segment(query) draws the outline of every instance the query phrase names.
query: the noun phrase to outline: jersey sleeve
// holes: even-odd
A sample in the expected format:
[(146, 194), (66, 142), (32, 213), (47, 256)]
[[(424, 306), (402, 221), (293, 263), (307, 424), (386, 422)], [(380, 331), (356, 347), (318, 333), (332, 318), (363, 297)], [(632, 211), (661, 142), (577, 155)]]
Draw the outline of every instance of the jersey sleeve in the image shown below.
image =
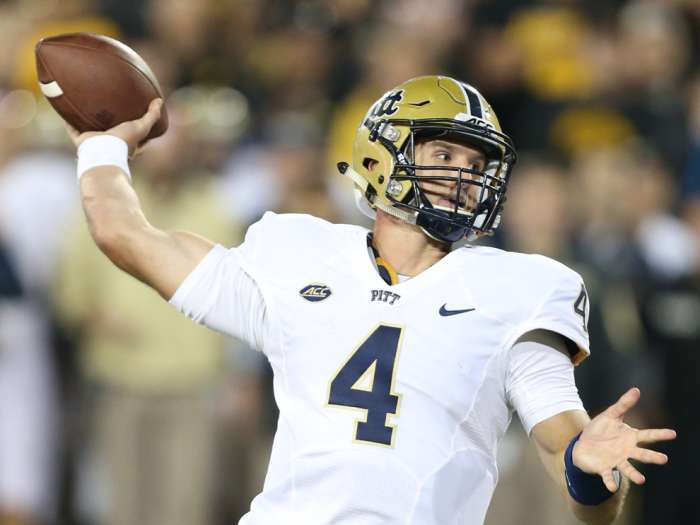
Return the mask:
[(324, 254), (326, 242), (309, 242), (309, 239), (328, 239), (332, 232), (332, 225), (315, 217), (299, 214), (277, 214), (267, 211), (260, 220), (250, 226), (241, 245), (228, 250), (220, 245), (211, 250), (180, 286), (170, 301), (173, 306), (198, 323), (243, 340), (251, 346), (264, 352), (268, 357), (279, 348), (279, 338), (285, 314), (279, 302), (296, 283)]
[(516, 343), (508, 352), (506, 378), (506, 393), (509, 405), (516, 410), (527, 434), (530, 434), (535, 425), (562, 412), (573, 410), (584, 410), (574, 379), (574, 367), (571, 361), (560, 351), (545, 344), (531, 341)]
[(545, 269), (548, 273), (547, 281), (549, 285), (540, 302), (533, 307), (530, 315), (522, 322), (518, 324), (512, 337), (510, 347), (520, 337), (526, 333), (538, 329), (547, 330), (560, 334), (572, 343), (571, 359), (576, 366), (590, 355), (589, 338), (587, 327), (589, 312), (589, 302), (585, 286), (579, 274), (558, 263), (553, 263), (557, 265)]
[(241, 248), (227, 249), (220, 245), (216, 245), (184, 280), (169, 301), (176, 309), (198, 323), (246, 342), (250, 347), (263, 351), (269, 330), (266, 307), (261, 291), (255, 281), (242, 267)]

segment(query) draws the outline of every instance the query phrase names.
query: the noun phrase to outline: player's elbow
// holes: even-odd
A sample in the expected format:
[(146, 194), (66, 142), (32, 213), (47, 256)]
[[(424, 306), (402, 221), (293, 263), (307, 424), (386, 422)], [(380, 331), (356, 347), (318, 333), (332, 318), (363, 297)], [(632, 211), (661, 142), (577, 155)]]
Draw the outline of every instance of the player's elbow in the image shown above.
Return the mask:
[(82, 202), (90, 233), (97, 246), (106, 253), (123, 246), (131, 235), (132, 230), (137, 229), (140, 225), (134, 218), (128, 207), (116, 200), (83, 195)]
[(110, 259), (114, 261), (122, 258), (121, 253), (129, 249), (130, 240), (133, 236), (132, 231), (134, 226), (109, 210), (88, 201), (84, 200), (83, 203), (90, 234), (98, 248)]
[(111, 260), (115, 260), (120, 259), (121, 252), (128, 249), (128, 240), (129, 238), (128, 231), (117, 225), (111, 224), (107, 221), (94, 218), (88, 220), (89, 230), (92, 237), (95, 243), (102, 252)]

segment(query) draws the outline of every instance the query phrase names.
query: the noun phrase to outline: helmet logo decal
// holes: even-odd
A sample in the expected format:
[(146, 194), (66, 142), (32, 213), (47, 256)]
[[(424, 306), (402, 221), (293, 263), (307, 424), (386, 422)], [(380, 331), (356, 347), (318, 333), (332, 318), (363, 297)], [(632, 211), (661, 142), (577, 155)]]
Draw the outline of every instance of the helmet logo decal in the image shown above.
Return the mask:
[(494, 129), (496, 129), (494, 125), (480, 118), (472, 117), (465, 122), (469, 124), (483, 128)]
[(478, 93), (471, 85), (464, 83), (460, 82), (459, 85), (463, 90), (469, 104), (470, 112), (473, 116), (480, 118), (482, 117), (482, 108)]
[(388, 93), (381, 99), (377, 102), (371, 112), (371, 117), (381, 117), (387, 115), (394, 115), (398, 110), (397, 104), (403, 99), (404, 90), (398, 90), (396, 91), (392, 91)]
[(316, 302), (324, 300), (328, 298), (332, 294), (331, 289), (327, 286), (323, 284), (309, 284), (301, 289), (299, 292), (300, 296), (304, 299), (311, 302)]

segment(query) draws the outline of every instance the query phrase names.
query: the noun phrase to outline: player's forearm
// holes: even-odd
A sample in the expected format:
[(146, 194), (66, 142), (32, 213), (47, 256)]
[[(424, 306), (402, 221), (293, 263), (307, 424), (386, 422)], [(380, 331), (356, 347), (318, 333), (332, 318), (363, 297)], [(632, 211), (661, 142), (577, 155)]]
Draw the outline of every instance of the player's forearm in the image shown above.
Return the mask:
[(617, 492), (611, 497), (598, 505), (583, 505), (573, 500), (568, 494), (566, 495), (569, 505), (577, 519), (582, 522), (591, 525), (607, 525), (613, 523), (620, 513), (622, 509), (627, 492), (629, 488), (629, 482), (624, 478), (622, 478), (621, 485)]
[(118, 267), (153, 288), (165, 299), (169, 299), (185, 278), (211, 249), (213, 244), (200, 236), (187, 232), (166, 232), (153, 227), (147, 220), (142, 211), (139, 200), (126, 175), (117, 168), (110, 166), (104, 166), (88, 170), (81, 178), (81, 198), (91, 235), (102, 252)]
[(141, 209), (139, 200), (126, 175), (114, 166), (100, 166), (87, 171), (81, 178), (80, 189), (82, 203), (91, 235), (97, 245), (117, 266), (128, 271), (129, 263), (129, 254), (133, 252), (133, 244), (139, 232), (151, 228)]

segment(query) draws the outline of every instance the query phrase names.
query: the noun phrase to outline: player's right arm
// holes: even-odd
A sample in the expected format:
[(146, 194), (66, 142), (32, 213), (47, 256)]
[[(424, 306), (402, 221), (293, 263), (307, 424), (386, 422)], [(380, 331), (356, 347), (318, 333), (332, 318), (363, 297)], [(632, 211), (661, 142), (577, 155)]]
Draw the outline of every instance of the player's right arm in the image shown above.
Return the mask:
[[(90, 233), (98, 247), (115, 265), (153, 288), (168, 301), (183, 281), (214, 246), (210, 241), (191, 233), (183, 232), (165, 232), (150, 224), (143, 213), (139, 200), (125, 172), (117, 166), (97, 166), (86, 171), (80, 179), (80, 194)], [(148, 134), (160, 115), (162, 100), (154, 100), (143, 118), (121, 124), (103, 133), (91, 132), (81, 134), (69, 128), (69, 135), (78, 148), (86, 140), (97, 135), (111, 135), (122, 139), (128, 146), (128, 151), (131, 156)]]

